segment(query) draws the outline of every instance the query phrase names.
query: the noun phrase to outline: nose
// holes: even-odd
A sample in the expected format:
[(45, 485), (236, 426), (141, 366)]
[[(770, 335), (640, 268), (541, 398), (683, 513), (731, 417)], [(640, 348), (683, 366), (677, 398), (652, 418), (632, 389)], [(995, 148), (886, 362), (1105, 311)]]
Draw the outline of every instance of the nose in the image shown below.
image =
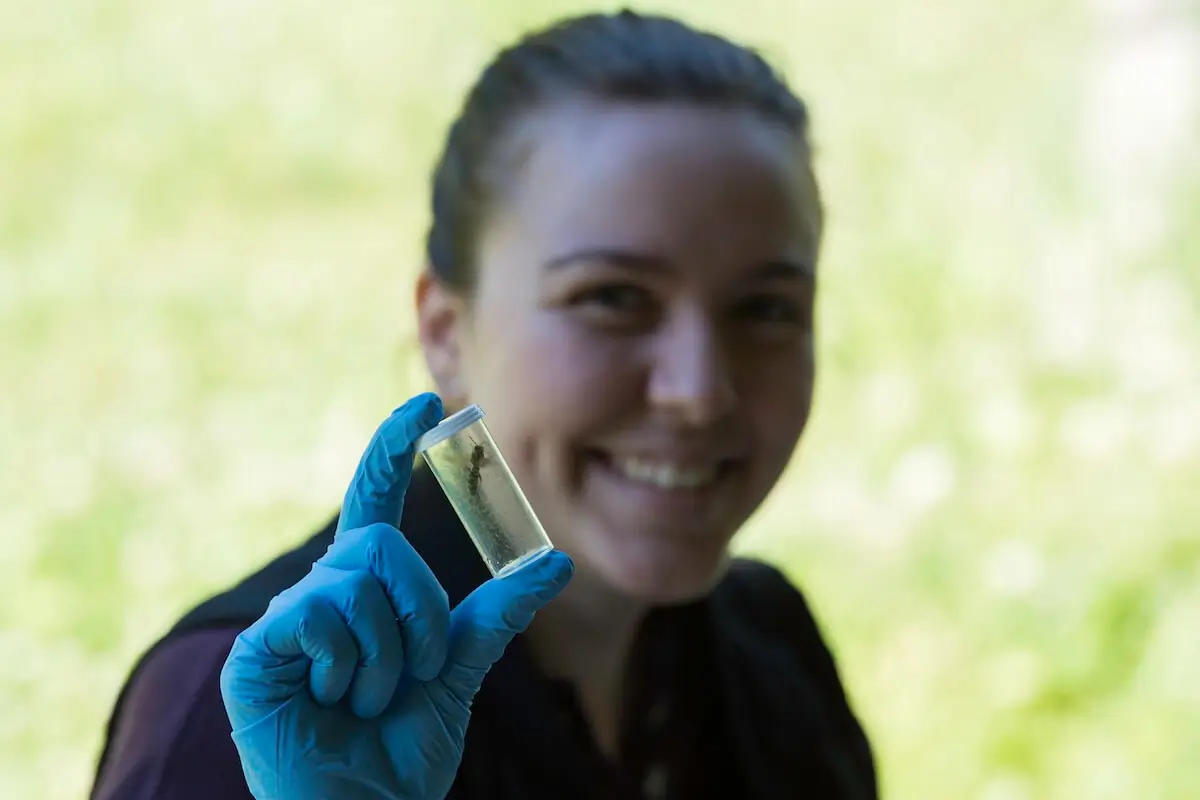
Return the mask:
[(691, 426), (704, 426), (717, 422), (732, 411), (736, 403), (736, 394), (729, 364), (719, 333), (703, 313), (689, 312), (674, 315), (661, 327), (656, 338), (648, 386), (648, 399), (651, 406), (679, 419)]

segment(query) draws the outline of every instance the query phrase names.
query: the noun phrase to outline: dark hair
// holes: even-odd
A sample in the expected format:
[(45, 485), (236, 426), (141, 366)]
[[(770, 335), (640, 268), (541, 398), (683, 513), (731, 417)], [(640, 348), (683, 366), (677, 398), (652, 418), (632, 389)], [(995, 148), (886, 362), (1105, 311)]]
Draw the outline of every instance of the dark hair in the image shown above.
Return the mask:
[(495, 57), (469, 92), (460, 113), (452, 125), (433, 178), (432, 221), (426, 244), (429, 267), (442, 284), (467, 293), (473, 286), (476, 239), (494, 188), (492, 177), (497, 146), (520, 116), (570, 94), (620, 101), (681, 102), (750, 109), (787, 126), (807, 149), (808, 109), (764, 59), (753, 50), (667, 17), (638, 14), (628, 10), (613, 14), (593, 14), (565, 19), (547, 28), (527, 35)]

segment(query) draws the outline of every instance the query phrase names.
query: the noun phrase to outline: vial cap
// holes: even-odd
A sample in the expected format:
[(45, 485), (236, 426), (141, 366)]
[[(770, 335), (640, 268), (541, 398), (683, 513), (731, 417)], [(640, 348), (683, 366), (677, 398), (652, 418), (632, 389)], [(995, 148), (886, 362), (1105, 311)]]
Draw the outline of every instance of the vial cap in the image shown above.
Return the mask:
[(480, 406), (473, 404), (444, 419), (435, 427), (424, 434), (417, 440), (414, 446), (415, 453), (419, 454), (459, 433), (484, 417), (484, 412)]

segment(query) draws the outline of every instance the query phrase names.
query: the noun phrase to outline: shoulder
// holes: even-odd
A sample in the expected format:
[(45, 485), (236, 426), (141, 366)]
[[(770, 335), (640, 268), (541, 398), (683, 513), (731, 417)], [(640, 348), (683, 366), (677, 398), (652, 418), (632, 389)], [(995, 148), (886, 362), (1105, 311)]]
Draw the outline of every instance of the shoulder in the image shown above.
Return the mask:
[(714, 602), (721, 609), (744, 618), (744, 622), (765, 633), (778, 634), (797, 642), (824, 641), (816, 619), (803, 593), (781, 570), (772, 565), (758, 560), (740, 558), (733, 561), (727, 574), (714, 593)]
[(737, 592), (742, 599), (751, 602), (768, 600), (781, 601), (791, 604), (806, 605), (803, 597), (798, 588), (775, 566), (759, 560), (746, 558), (734, 558), (725, 577), (719, 585), (718, 591)]
[(117, 716), (112, 720), (111, 733), (101, 771), (92, 795), (95, 800), (139, 800), (149, 798), (249, 797), (220, 694), (218, 675), (240, 628), (211, 628), (191, 631), (164, 639), (148, 653), (126, 686)]
[(830, 763), (841, 762), (845, 781), (860, 787), (853, 796), (875, 797), (876, 788), (874, 762), (871, 745), (845, 690), (833, 652), (827, 644), (820, 625), (802, 591), (775, 566), (751, 559), (736, 559), (713, 594), (711, 606), (718, 647), (748, 704), (757, 705), (764, 719), (778, 722), (771, 729), (790, 732), (794, 742), (806, 727), (820, 728), (829, 748)]
[(725, 578), (714, 593), (713, 604), (718, 620), (726, 622), (725, 631), (736, 633), (750, 647), (777, 655), (781, 648), (786, 649), (791, 660), (800, 662), (806, 672), (816, 679), (822, 690), (841, 696), (843, 692), (834, 657), (827, 643), (821, 625), (801, 590), (778, 568), (762, 561), (738, 558), (734, 560)]
[(305, 541), (288, 551), (281, 553), (236, 584), (203, 601), (188, 612), (172, 627), (171, 634), (176, 635), (199, 629), (222, 627), (246, 627), (263, 614), (274, 597), (300, 580), (311, 570), (313, 563), (321, 557), (332, 542), (335, 534), (337, 521), (336, 516)]

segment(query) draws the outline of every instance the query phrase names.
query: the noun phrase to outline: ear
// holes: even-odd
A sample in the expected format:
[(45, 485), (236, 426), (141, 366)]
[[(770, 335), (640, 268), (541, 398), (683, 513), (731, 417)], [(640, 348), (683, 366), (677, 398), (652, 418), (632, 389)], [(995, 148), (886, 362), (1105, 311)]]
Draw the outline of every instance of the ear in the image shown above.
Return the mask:
[(464, 404), (468, 392), (463, 370), (462, 341), (467, 325), (465, 301), (455, 292), (438, 280), (429, 269), (424, 269), (418, 278), (416, 286), (416, 304), (418, 337), (428, 369), (438, 393), (448, 408)]

